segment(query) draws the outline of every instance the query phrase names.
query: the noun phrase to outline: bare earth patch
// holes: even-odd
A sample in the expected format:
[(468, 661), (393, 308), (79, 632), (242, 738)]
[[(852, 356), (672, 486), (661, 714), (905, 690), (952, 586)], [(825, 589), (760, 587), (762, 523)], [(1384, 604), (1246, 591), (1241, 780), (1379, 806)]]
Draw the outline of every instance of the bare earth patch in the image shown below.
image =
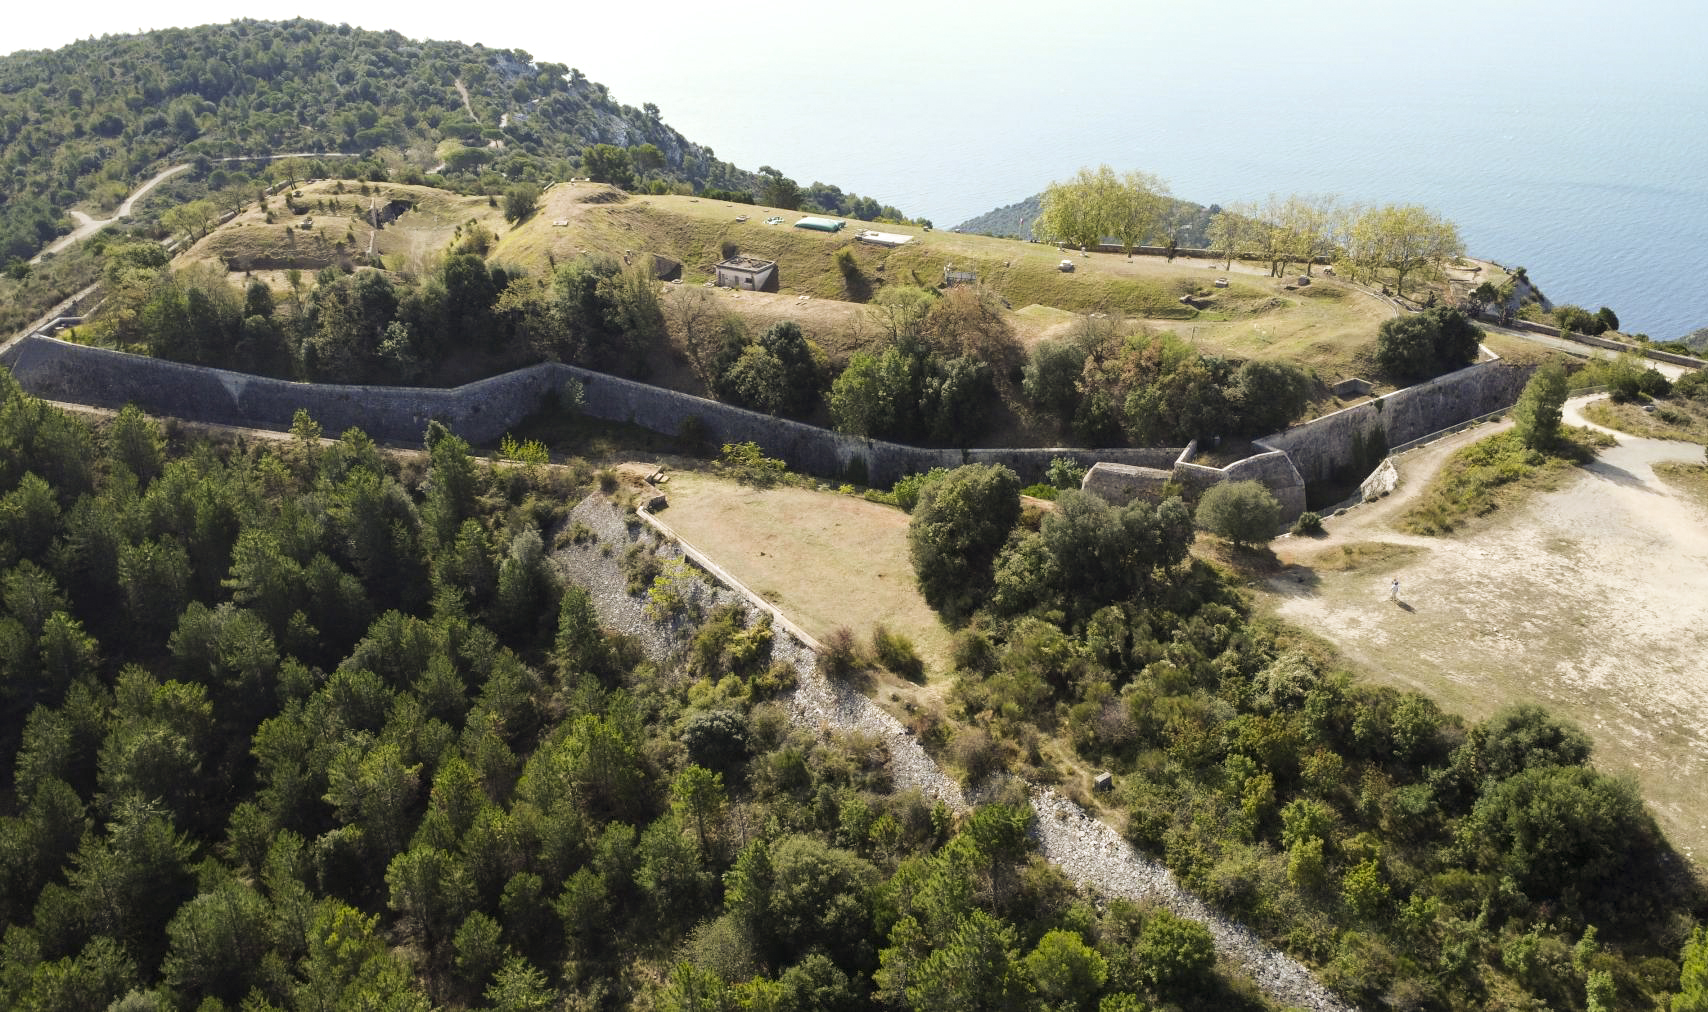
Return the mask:
[[(1320, 546), (1289, 538), (1275, 544), (1279, 555), (1304, 567), (1327, 555), (1307, 580), (1284, 574), (1262, 588), (1263, 604), (1281, 617), (1328, 638), (1368, 677), (1431, 695), (1444, 705), (1478, 719), (1509, 703), (1536, 701), (1581, 724), (1596, 740), (1596, 764), (1605, 771), (1631, 773), (1673, 843), (1700, 862), (1708, 855), (1708, 661), (1708, 524), (1701, 504), (1679, 494), (1656, 476), (1655, 464), (1700, 455), (1694, 445), (1624, 437), (1575, 477), (1467, 535), (1432, 539), (1394, 533), (1387, 525), (1402, 502), (1363, 507), (1329, 521), (1330, 537)], [(1443, 454), (1402, 459), (1402, 490), (1419, 488)], [(1383, 542), (1414, 550), (1387, 556), (1361, 546)], [(1349, 554), (1369, 556), (1369, 563), (1342, 569)], [(1399, 601), (1389, 601), (1390, 581), (1399, 578)]]
[(952, 635), (919, 595), (906, 549), (907, 515), (896, 509), (849, 496), (800, 488), (757, 489), (701, 473), (675, 472), (665, 488), (670, 506), (657, 514), (672, 529), (822, 642), (836, 628), (846, 626), (865, 642), (877, 622), (910, 638), (931, 670), (942, 671), (947, 665)]

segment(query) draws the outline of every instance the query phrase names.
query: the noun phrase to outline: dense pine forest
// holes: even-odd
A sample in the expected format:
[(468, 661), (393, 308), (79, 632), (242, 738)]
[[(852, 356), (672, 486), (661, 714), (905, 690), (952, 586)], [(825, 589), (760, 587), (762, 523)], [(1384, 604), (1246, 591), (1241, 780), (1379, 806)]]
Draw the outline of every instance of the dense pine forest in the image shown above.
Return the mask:
[[(96, 425), (25, 396), (7, 378), (0, 407), (0, 753), (11, 758), (0, 829), (3, 1004), (29, 1009), (408, 1008), (1239, 1008), (1263, 1004), (1218, 971), (1206, 929), (1159, 910), (1093, 901), (1033, 853), (1025, 794), (1000, 786), (1007, 770), (1048, 783), (1057, 742), (1118, 773), (1127, 835), (1216, 905), (1307, 960), (1355, 1003), (1399, 1008), (1644, 1007), (1688, 982), (1708, 943), (1685, 948), (1702, 897), (1629, 785), (1594, 771), (1587, 737), (1532, 707), (1469, 726), (1420, 696), (1360, 686), (1297, 634), (1252, 619), (1223, 577), (1186, 554), (1192, 524), (1179, 502), (1114, 508), (1070, 491), (1045, 519), (1019, 517), (1012, 474), (975, 466), (916, 482), (914, 555), (927, 598), (959, 622), (948, 721), (921, 712), (914, 733), (948, 765), (1004, 800), (965, 817), (888, 784), (886, 749), (866, 736), (802, 732), (778, 700), (797, 674), (772, 653), (772, 628), (726, 606), (694, 617), (691, 648), (663, 663), (598, 625), (589, 594), (555, 570), (547, 546), (589, 537), (565, 519), (598, 477), (582, 464), (547, 465), (537, 444), (488, 464), (435, 424), (420, 455), (389, 456), (356, 430), (328, 442), (305, 414), (287, 439), (188, 438), (129, 409)], [(655, 602), (682, 576), (636, 547), (608, 546)], [(878, 662), (840, 640), (821, 663), (836, 678)]]
[(252, 442), (172, 436), (133, 409), (95, 425), (27, 397), (0, 373), (0, 753), (10, 758), (0, 826), (0, 1005), (40, 1010), (140, 1009), (753, 1008), (961, 1007), (969, 993), (992, 1007), (1071, 1007), (1112, 997), (1119, 1007), (1262, 1007), (1219, 975), (1206, 930), (1164, 912), (1092, 903), (1032, 852), (1023, 797), (964, 818), (889, 785), (883, 746), (860, 735), (821, 737), (796, 731), (775, 699), (795, 674), (771, 655), (771, 628), (724, 607), (711, 612), (681, 660), (655, 664), (628, 638), (600, 630), (586, 591), (558, 579), (547, 556), (569, 506), (595, 484), (586, 467), (483, 463), (457, 438), (434, 426), (424, 455), (396, 460), (355, 430), (328, 442), (305, 415), (288, 439)]

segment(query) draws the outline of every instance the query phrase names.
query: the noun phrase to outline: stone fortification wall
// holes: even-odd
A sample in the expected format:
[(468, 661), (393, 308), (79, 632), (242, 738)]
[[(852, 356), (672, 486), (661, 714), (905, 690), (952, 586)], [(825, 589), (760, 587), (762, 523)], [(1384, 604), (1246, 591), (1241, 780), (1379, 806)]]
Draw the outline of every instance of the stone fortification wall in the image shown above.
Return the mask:
[(1172, 478), (1171, 470), (1106, 462), (1099, 462), (1090, 468), (1082, 480), (1081, 490), (1094, 494), (1115, 505), (1124, 505), (1140, 498), (1155, 500), (1160, 498), (1163, 489)]
[(1183, 461), (1174, 466), (1171, 477), (1187, 495), (1195, 497), (1211, 486), (1227, 479), (1224, 469)]
[(1462, 421), (1505, 409), (1515, 402), (1534, 368), (1497, 360), (1478, 364), (1325, 416), (1256, 441), (1261, 448), (1285, 452), (1305, 482), (1333, 479), (1355, 465), (1372, 463), (1359, 459), (1362, 449), (1376, 444), (1378, 428), (1382, 447), (1398, 445), (1448, 428)]
[(438, 419), (471, 442), (492, 442), (540, 405), (546, 393), (563, 383), (557, 366), (536, 366), (452, 389), (304, 384), (138, 356), (32, 336), (9, 348), (2, 359), (24, 389), (39, 397), (116, 408), (133, 402), (148, 413), (211, 423), (287, 430), (297, 409), (307, 409), (329, 434), (357, 426), (378, 440), (419, 444), (429, 420)]
[(429, 420), (437, 419), (474, 444), (495, 442), (574, 376), (584, 387), (584, 412), (599, 419), (630, 423), (671, 436), (694, 430), (711, 445), (752, 441), (796, 470), (832, 479), (846, 476), (857, 459), (866, 465), (869, 485), (887, 487), (906, 474), (971, 463), (1002, 463), (1014, 469), (1026, 484), (1041, 480), (1053, 457), (1071, 457), (1087, 468), (1101, 460), (1151, 467), (1171, 467), (1178, 448), (1005, 448), (985, 449), (923, 448), (859, 438), (576, 367), (549, 362), (451, 389), (337, 385), (298, 383), (132, 355), (39, 337), (26, 337), (0, 355), (24, 389), (39, 397), (116, 408), (133, 402), (150, 414), (254, 428), (288, 429), (295, 411), (305, 408), (330, 434), (358, 426), (379, 440), (418, 444)]
[(1115, 448), (1095, 450), (1072, 448), (996, 448), (968, 449), (916, 447), (842, 434), (800, 422), (769, 416), (707, 399), (570, 366), (556, 367), (582, 381), (585, 395), (583, 410), (589, 415), (610, 421), (629, 422), (670, 436), (694, 430), (711, 445), (754, 441), (770, 456), (783, 458), (793, 470), (826, 477), (846, 477), (857, 460), (864, 464), (871, 487), (887, 487), (906, 474), (924, 472), (936, 467), (954, 468), (968, 463), (1003, 464), (1013, 469), (1026, 484), (1041, 480), (1054, 457), (1070, 457), (1086, 468), (1100, 461), (1152, 467), (1169, 467), (1180, 450), (1171, 448)]
[[(1498, 361), (1482, 363), (1335, 413), (1257, 441), (1266, 452), (1219, 469), (1191, 463), (1194, 448), (1007, 448), (985, 449), (924, 448), (859, 438), (572, 366), (545, 363), (452, 389), (305, 384), (159, 360), (32, 336), (13, 343), (0, 357), (27, 391), (41, 397), (116, 408), (134, 402), (148, 413), (221, 424), (286, 430), (296, 410), (305, 408), (330, 434), (358, 426), (379, 440), (418, 443), (429, 420), (438, 419), (474, 444), (495, 442), (573, 376), (584, 386), (584, 412), (599, 419), (632, 423), (667, 436), (693, 432), (711, 445), (752, 441), (799, 472), (840, 479), (865, 466), (867, 484), (885, 488), (907, 474), (971, 463), (999, 463), (1013, 468), (1027, 484), (1040, 480), (1054, 457), (1070, 457), (1088, 468), (1099, 462), (1164, 472), (1191, 493), (1223, 480), (1259, 479), (1276, 494), (1289, 521), (1304, 509), (1303, 483), (1335, 477), (1366, 460), (1380, 427), (1382, 446), (1397, 446), (1513, 404), (1532, 370)], [(1115, 473), (1111, 481), (1149, 489), (1153, 477)]]

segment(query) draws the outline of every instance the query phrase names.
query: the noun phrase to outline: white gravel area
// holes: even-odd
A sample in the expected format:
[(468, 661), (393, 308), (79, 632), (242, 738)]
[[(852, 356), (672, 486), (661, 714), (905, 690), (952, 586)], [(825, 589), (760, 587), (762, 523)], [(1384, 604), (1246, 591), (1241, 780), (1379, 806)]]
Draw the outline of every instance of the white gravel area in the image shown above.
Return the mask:
[[(1250, 975), (1264, 992), (1283, 1005), (1327, 1012), (1351, 1012), (1352, 1007), (1328, 992), (1302, 964), (1265, 943), (1246, 928), (1221, 916), (1178, 884), (1167, 868), (1139, 853), (1115, 831), (1047, 788), (1033, 790), (1034, 832), (1041, 854), (1076, 882), (1106, 896), (1153, 902), (1209, 927), (1220, 954)], [(815, 653), (778, 628), (772, 655), (795, 665), (799, 684), (788, 700), (793, 723), (815, 734), (859, 730), (887, 743), (891, 755), (890, 774), (895, 789), (916, 789), (962, 813), (971, 807), (963, 790), (923, 749), (903, 725), (851, 686), (829, 683), (817, 670)], [(584, 523), (597, 535), (596, 543), (567, 546), (552, 553), (561, 573), (589, 590), (602, 623), (636, 638), (654, 661), (665, 661), (687, 645), (692, 628), (683, 622), (661, 624), (646, 614), (644, 598), (628, 594), (620, 558), (629, 544), (643, 537), (654, 540), (651, 530), (638, 522), (631, 526), (616, 506), (595, 493), (571, 512), (570, 523)], [(699, 590), (701, 607), (743, 598), (730, 589), (708, 585)], [(681, 556), (674, 544), (661, 543), (657, 550), (665, 557)]]

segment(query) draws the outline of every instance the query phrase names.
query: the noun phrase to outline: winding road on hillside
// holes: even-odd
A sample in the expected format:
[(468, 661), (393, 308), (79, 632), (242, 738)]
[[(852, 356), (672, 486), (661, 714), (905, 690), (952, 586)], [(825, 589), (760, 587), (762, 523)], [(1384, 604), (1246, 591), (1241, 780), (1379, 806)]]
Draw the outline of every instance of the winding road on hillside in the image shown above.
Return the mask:
[[(97, 220), (81, 210), (72, 209), (67, 212), (77, 223), (77, 227), (69, 233), (55, 240), (28, 262), (37, 264), (44, 256), (57, 253), (76, 242), (86, 238), (131, 215), (135, 203), (166, 180), (193, 167), (193, 163), (182, 163), (163, 170), (140, 185), (121, 203), (113, 217)], [(354, 154), (335, 152), (288, 152), (264, 155), (223, 157), (212, 161), (222, 163), (253, 161), (272, 161), (292, 158), (358, 157)]]
[(48, 245), (29, 262), (38, 263), (44, 255), (56, 253), (72, 244), (85, 238), (130, 215), (136, 202), (167, 179), (192, 167), (191, 163), (184, 163), (163, 170), (139, 186), (120, 204), (114, 217), (105, 219), (95, 219), (81, 211), (73, 210), (67, 212), (79, 225), (71, 232)]

